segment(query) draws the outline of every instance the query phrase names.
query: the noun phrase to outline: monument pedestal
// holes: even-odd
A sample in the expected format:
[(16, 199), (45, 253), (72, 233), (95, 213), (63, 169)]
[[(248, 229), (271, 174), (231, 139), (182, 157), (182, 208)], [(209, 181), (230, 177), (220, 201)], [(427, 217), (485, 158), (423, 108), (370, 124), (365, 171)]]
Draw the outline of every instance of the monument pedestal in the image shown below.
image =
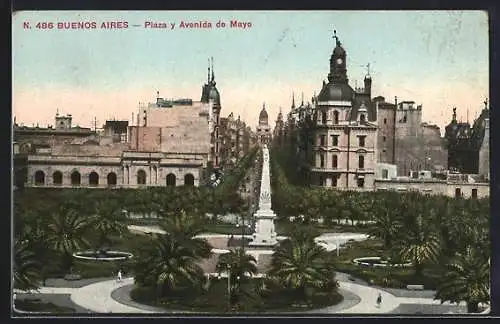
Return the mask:
[(255, 231), (253, 235), (253, 240), (249, 244), (250, 246), (257, 247), (273, 247), (278, 243), (277, 238), (277, 234), (275, 230), (274, 221), (276, 217), (275, 213), (270, 209), (268, 210), (258, 210), (254, 215), (256, 221), (255, 224)]

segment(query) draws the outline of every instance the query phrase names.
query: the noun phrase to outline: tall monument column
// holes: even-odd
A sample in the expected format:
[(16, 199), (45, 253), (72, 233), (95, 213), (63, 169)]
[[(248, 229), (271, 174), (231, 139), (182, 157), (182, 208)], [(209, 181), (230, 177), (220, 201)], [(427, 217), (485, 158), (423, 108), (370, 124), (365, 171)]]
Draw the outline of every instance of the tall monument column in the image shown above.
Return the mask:
[(255, 219), (255, 231), (253, 235), (253, 241), (249, 243), (250, 246), (257, 247), (272, 247), (278, 243), (274, 223), (276, 215), (271, 208), (271, 192), (269, 151), (267, 146), (265, 143), (262, 149), (263, 155), (262, 170), (260, 191), (258, 209), (254, 215)]

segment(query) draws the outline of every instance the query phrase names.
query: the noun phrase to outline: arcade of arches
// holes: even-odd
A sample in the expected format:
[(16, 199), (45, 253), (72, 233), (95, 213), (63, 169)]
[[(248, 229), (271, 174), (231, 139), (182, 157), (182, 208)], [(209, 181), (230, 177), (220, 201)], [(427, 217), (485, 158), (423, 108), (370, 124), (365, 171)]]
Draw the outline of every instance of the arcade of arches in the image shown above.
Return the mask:
[[(88, 174), (88, 186), (92, 187), (96, 187), (100, 185), (113, 186), (117, 186), (118, 182), (118, 175), (114, 172), (110, 172), (106, 174), (104, 178), (106, 179), (105, 183), (101, 181), (99, 174), (95, 171)], [(34, 184), (37, 186), (45, 186), (50, 184), (44, 171), (38, 170), (34, 173)], [(82, 180), (82, 174), (77, 170), (73, 170), (70, 175), (70, 186), (79, 186), (83, 185)], [(146, 172), (140, 168), (136, 175), (137, 185), (141, 186), (146, 185), (148, 180)], [(57, 186), (63, 186), (63, 173), (60, 171), (56, 171), (52, 173), (52, 185)], [(183, 184), (184, 186), (195, 186), (195, 178), (193, 174), (188, 173), (184, 175)], [(170, 172), (166, 177), (166, 186), (177, 186), (177, 176)], [(155, 170), (154, 176), (157, 176), (156, 169)], [(127, 174), (129, 171), (127, 167)]]

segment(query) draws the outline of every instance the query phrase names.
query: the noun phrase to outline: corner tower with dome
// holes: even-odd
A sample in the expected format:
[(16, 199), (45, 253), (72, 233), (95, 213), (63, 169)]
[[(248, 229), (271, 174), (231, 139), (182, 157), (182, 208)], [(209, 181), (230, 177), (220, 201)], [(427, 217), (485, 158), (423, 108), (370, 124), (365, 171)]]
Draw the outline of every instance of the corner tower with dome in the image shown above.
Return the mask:
[(271, 140), (271, 128), (268, 121), (268, 114), (265, 108), (265, 104), (264, 103), (261, 111), (259, 115), (259, 120), (257, 128), (257, 136), (259, 145), (262, 146), (266, 144), (270, 144)]
[(211, 137), (210, 160), (212, 163), (214, 168), (219, 168), (220, 164), (220, 143), (219, 138), (220, 118), (221, 104), (220, 95), (218, 90), (216, 86), (215, 75), (213, 65), (213, 58), (212, 58), (208, 68), (208, 74), (207, 83), (203, 85), (202, 90), (201, 102), (207, 104), (211, 103), (211, 106), (209, 110), (209, 118)]
[(330, 58), (330, 70), (328, 76), (328, 82), (324, 81), (321, 91), (315, 100), (314, 115), (314, 144), (312, 148), (312, 159), (309, 171), (309, 181), (314, 185), (337, 188), (347, 190), (373, 190), (375, 177), (377, 140), (376, 109), (371, 100), (371, 90), (372, 80), (368, 70), (364, 80), (364, 88), (353, 89), (349, 84), (347, 73), (347, 54), (341, 43), (339, 38), (334, 30), (335, 47)]

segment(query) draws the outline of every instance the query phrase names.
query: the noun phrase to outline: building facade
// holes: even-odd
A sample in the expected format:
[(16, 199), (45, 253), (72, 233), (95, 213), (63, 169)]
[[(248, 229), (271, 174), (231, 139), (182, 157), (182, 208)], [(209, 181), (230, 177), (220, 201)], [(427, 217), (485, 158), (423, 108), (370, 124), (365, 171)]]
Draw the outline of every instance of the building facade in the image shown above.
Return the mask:
[(378, 137), (378, 161), (382, 163), (388, 163), (397, 164), (399, 175), (407, 175), (410, 170), (425, 170), (438, 171), (447, 169), (447, 153), (444, 139), (441, 136), (440, 130), (438, 126), (422, 122), (422, 105), (416, 105), (414, 101), (408, 101), (398, 102), (396, 97), (394, 103), (390, 103), (386, 102), (384, 97), (379, 96), (372, 99), (377, 107), (379, 132)]
[(313, 155), (313, 161), (309, 168), (311, 184), (347, 190), (374, 190), (375, 170), (377, 155), (377, 112), (371, 100), (371, 90), (372, 80), (369, 74), (365, 76), (364, 83), (364, 88), (353, 90), (349, 84), (347, 74), (347, 55), (338, 37), (335, 34), (336, 45), (330, 58), (330, 71), (328, 75), (328, 83), (324, 81), (323, 86), (317, 98), (313, 98), (313, 131), (312, 135), (314, 143), (312, 147)]
[(488, 102), (485, 100), (485, 106), (478, 118), (474, 122), (472, 126), (467, 122), (457, 122), (456, 108), (454, 108), (451, 122), (447, 125), (445, 134), (448, 151), (448, 165), (449, 169), (461, 173), (476, 174), (480, 173), (484, 176), (489, 178), (489, 111)]
[(220, 151), (220, 159), (222, 168), (230, 167), (236, 164), (236, 162), (249, 152), (251, 145), (251, 130), (239, 116), (236, 120), (231, 112), (228, 117), (220, 119), (220, 129), (219, 133)]
[[(31, 145), (34, 149), (23, 151), (23, 141), (33, 143), (37, 138), (27, 140), (26, 129), (13, 128), (18, 140), (14, 144), (14, 161), (15, 169), (23, 169), (24, 173), (19, 171), (19, 184), (40, 187), (81, 187), (98, 188), (119, 187), (134, 188), (150, 186), (167, 186), (190, 185), (197, 186), (203, 183), (207, 175), (208, 166), (218, 165), (218, 130), (220, 102), (212, 68), (211, 77), (203, 89), (202, 101), (194, 102), (190, 99), (166, 100), (157, 96), (156, 103), (140, 106), (136, 124), (128, 126), (128, 122), (118, 121), (108, 121), (100, 133), (71, 128), (71, 118), (57, 118), (55, 130), (43, 130), (47, 133), (55, 133), (46, 137), (45, 145)], [(33, 134), (40, 130), (27, 130)]]

